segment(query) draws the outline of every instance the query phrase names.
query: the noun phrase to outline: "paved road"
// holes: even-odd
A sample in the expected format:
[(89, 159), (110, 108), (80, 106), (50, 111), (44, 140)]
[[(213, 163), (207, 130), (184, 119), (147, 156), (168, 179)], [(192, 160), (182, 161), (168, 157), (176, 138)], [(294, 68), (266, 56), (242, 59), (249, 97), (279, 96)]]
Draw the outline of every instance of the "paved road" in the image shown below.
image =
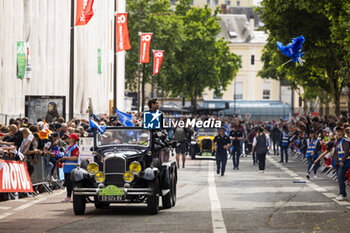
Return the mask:
[(178, 195), (176, 207), (171, 209), (161, 210), (159, 214), (155, 216), (148, 215), (144, 206), (112, 206), (106, 209), (98, 210), (90, 203), (87, 208), (86, 215), (82, 216), (74, 216), (71, 203), (61, 203), (60, 200), (64, 198), (65, 192), (57, 189), (54, 194), (43, 194), (36, 198), (28, 198), (0, 203), (0, 232), (350, 232), (350, 202), (337, 202), (333, 200), (338, 190), (337, 183), (322, 175), (316, 180), (311, 180), (306, 183), (293, 183), (293, 181), (304, 180), (305, 172), (305, 166), (292, 158), (288, 164), (279, 164), (277, 156), (268, 156), (266, 172), (262, 174), (258, 172), (258, 168), (252, 165), (251, 157), (241, 158), (240, 170), (232, 170), (232, 160), (228, 162), (226, 175), (222, 177), (215, 174), (215, 162), (211, 160), (188, 160), (186, 168), (179, 170)]

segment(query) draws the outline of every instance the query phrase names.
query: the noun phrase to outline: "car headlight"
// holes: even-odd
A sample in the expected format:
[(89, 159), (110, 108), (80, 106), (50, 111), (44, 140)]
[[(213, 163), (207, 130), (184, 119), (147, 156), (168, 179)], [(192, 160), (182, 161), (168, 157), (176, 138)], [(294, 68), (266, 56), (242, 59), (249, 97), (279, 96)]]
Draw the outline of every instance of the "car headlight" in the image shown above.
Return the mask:
[(134, 176), (132, 172), (128, 171), (126, 172), (125, 172), (123, 176), (124, 180), (124, 181), (129, 183), (133, 181), (134, 180)]
[(90, 174), (95, 175), (99, 170), (99, 165), (97, 163), (93, 162), (88, 164), (87, 169)]
[(130, 173), (131, 172), (134, 174), (139, 174), (141, 171), (141, 164), (139, 162), (136, 161), (132, 162), (129, 166)]
[(95, 174), (95, 179), (97, 183), (101, 183), (105, 181), (105, 174), (102, 172), (100, 171)]

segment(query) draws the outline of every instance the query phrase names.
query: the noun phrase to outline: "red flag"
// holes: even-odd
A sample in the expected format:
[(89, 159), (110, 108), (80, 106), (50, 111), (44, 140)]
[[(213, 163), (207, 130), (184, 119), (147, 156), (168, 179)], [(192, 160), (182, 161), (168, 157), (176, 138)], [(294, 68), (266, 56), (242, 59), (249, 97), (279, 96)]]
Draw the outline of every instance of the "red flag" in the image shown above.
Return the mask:
[(81, 25), (86, 25), (92, 17), (94, 14), (92, 7), (94, 2), (94, 0), (77, 0), (76, 22), (75, 24), (76, 26)]
[(164, 51), (154, 50), (156, 51), (153, 51), (154, 56), (152, 57), (154, 57), (153, 64), (153, 75), (154, 75), (158, 74), (161, 66), (164, 54)]
[(127, 25), (127, 18), (128, 14), (126, 13), (118, 13), (116, 17), (117, 22), (116, 27), (116, 34), (117, 52), (131, 49), (129, 38), (129, 33)]
[(140, 56), (140, 63), (149, 63), (149, 58), (150, 46), (152, 35), (152, 33), (142, 33), (141, 36)]

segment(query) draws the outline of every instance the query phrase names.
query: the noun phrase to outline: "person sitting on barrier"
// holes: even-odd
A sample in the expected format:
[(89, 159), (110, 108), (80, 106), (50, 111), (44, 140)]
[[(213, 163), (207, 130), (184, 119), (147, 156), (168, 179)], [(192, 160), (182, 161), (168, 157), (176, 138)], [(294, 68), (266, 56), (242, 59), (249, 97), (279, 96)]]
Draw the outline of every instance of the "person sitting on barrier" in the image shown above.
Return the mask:
[(79, 141), (79, 137), (75, 134), (72, 134), (68, 136), (69, 146), (66, 148), (64, 156), (59, 160), (64, 163), (63, 168), (64, 172), (64, 176), (66, 184), (67, 190), (67, 197), (61, 202), (70, 202), (72, 201), (71, 196), (73, 188), (73, 184), (70, 178), (71, 171), (78, 165), (79, 149), (79, 148), (76, 143)]

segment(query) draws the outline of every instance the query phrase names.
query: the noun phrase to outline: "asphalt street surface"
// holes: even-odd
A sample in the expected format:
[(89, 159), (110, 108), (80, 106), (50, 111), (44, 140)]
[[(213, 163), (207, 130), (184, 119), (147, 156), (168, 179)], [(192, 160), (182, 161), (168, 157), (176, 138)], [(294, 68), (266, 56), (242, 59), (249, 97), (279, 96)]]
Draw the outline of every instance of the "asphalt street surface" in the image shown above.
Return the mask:
[(161, 209), (158, 215), (148, 215), (144, 205), (113, 205), (105, 209), (96, 210), (93, 204), (88, 204), (85, 216), (75, 216), (72, 209), (72, 203), (60, 203), (65, 196), (65, 190), (55, 190), (53, 194), (44, 193), (34, 198), (22, 198), (16, 201), (0, 202), (0, 232), (149, 232), (343, 232), (350, 232), (350, 202), (337, 202), (332, 199), (338, 194), (338, 184), (321, 174), (316, 181), (312, 179), (304, 183), (297, 183), (293, 181), (305, 181), (306, 167), (301, 162), (291, 158), (288, 164), (280, 164), (278, 156), (269, 155), (267, 159), (267, 163), (265, 173), (259, 173), (257, 166), (253, 166), (251, 156), (241, 158), (240, 170), (233, 170), (232, 159), (228, 160), (225, 176), (216, 175), (215, 161), (210, 159), (194, 160), (187, 160), (185, 169), (180, 168), (178, 173), (177, 198), (176, 206), (170, 209)]

